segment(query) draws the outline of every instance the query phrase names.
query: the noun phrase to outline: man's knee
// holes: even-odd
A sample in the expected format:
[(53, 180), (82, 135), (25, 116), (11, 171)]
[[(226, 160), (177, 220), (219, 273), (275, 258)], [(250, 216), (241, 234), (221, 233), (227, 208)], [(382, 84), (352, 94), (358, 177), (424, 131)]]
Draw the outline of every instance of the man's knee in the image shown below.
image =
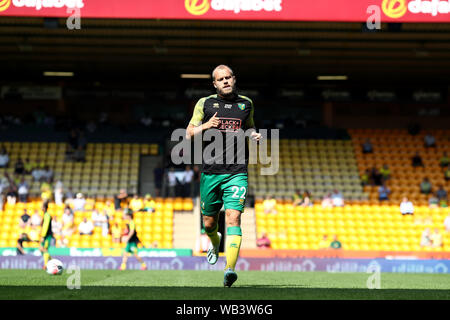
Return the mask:
[(226, 211), (226, 215), (227, 225), (230, 226), (240, 226), (241, 222), (241, 212), (237, 210), (231, 209), (227, 209)]

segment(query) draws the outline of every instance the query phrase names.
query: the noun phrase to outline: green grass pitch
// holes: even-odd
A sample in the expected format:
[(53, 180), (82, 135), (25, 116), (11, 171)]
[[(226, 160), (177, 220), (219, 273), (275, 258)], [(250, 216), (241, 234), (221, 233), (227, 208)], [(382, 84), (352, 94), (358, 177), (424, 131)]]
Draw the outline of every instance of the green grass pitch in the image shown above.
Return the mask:
[(59, 276), (51, 276), (40, 270), (0, 270), (0, 300), (28, 299), (51, 300), (70, 300), (74, 299), (95, 300), (109, 299), (118, 300), (182, 300), (186, 299), (195, 300), (309, 300), (324, 299), (328, 300), (345, 299), (366, 300), (427, 299), (450, 299), (450, 274), (415, 274), (381, 273), (381, 289), (367, 289), (366, 284), (370, 274), (360, 273), (293, 272), (278, 272), (244, 271), (238, 272), (239, 280), (230, 288), (223, 288), (223, 271), (145, 271), (131, 270), (127, 271), (109, 270), (81, 270), (81, 289), (68, 290), (67, 281), (70, 275), (65, 272)]

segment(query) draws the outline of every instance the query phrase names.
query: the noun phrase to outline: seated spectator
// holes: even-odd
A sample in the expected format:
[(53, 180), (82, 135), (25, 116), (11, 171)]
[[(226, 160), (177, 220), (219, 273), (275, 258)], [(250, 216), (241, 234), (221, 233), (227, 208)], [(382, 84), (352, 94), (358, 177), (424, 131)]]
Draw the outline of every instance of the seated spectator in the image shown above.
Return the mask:
[(116, 223), (112, 226), (111, 231), (112, 237), (112, 241), (115, 243), (121, 243), (122, 231), (118, 223)]
[(362, 152), (365, 154), (374, 152), (373, 151), (373, 147), (370, 141), (370, 139), (366, 139), (364, 143), (362, 145)]
[(84, 211), (86, 203), (86, 199), (84, 197), (82, 193), (77, 193), (76, 197), (77, 198), (72, 201), (73, 205), (73, 210), (76, 211)]
[(19, 157), (15, 164), (14, 169), (14, 173), (17, 174), (21, 175), (25, 173), (24, 163), (22, 159), (20, 158)]
[(267, 249), (271, 248), (271, 242), (269, 238), (268, 238), (266, 233), (264, 232), (263, 232), (260, 238), (257, 239), (257, 243), (256, 244), (258, 248), (263, 249)]
[(144, 200), (144, 207), (142, 211), (151, 212), (155, 212), (155, 208), (156, 204), (151, 195), (150, 194), (146, 194)]
[(310, 191), (305, 191), (303, 195), (303, 202), (302, 200), (301, 206), (304, 207), (313, 206), (313, 202), (311, 198), (311, 196), (309, 192)]
[(420, 185), (420, 189), (421, 193), (426, 194), (430, 194), (432, 191), (432, 187), (431, 183), (427, 177), (425, 177), (421, 183)]
[(92, 235), (94, 228), (94, 227), (91, 221), (86, 218), (84, 218), (82, 222), (79, 224), (78, 229), (80, 235)]
[(323, 235), (323, 237), (320, 241), (318, 247), (318, 249), (325, 250), (330, 248), (330, 240), (329, 242), (328, 237), (327, 235)]
[(381, 186), (383, 181), (383, 177), (379, 170), (374, 167), (373, 167), (371, 171), (371, 177), (370, 177), (373, 184), (371, 185), (380, 186)]
[(6, 194), (7, 203), (11, 205), (15, 205), (17, 201), (18, 195), (17, 189), (15, 185), (10, 185)]
[(266, 214), (270, 213), (275, 214), (277, 213), (276, 206), (277, 202), (275, 198), (270, 196), (267, 196), (265, 200), (263, 202), (264, 211)]
[(402, 215), (413, 215), (414, 213), (414, 206), (412, 202), (407, 199), (409, 198), (405, 197), (404, 197), (400, 205), (400, 211)]
[(439, 199), (433, 195), (432, 194), (429, 198), (428, 204), (429, 202), (429, 208), (438, 208), (439, 206)]
[(380, 201), (390, 200), (389, 199), (390, 189), (387, 187), (385, 183), (384, 183), (378, 188), (379, 200)]
[(301, 204), (303, 201), (303, 195), (302, 195), (300, 190), (298, 188), (293, 195), (293, 206), (297, 206), (301, 205)]
[(331, 193), (327, 193), (329, 194), (325, 195), (323, 199), (321, 204), (323, 208), (329, 208), (333, 207), (333, 201), (331, 197)]
[(427, 228), (423, 231), (421, 238), (420, 246), (421, 245), (423, 247), (428, 247), (432, 245), (431, 235), (430, 230), (431, 229)]
[(41, 184), (41, 198), (43, 202), (51, 201), (53, 192), (52, 191), (52, 186), (49, 180), (42, 179), (45, 181)]
[(195, 248), (195, 252), (200, 253), (206, 253), (211, 242), (209, 238), (206, 233), (205, 229), (203, 228), (202, 227), (200, 236), (197, 238)]
[(335, 189), (332, 194), (331, 196), (333, 205), (335, 207), (340, 207), (344, 206), (344, 199), (342, 193)]
[(64, 188), (63, 184), (61, 180), (58, 180), (55, 185), (54, 190), (54, 200), (56, 205), (60, 205), (63, 204), (64, 192)]
[(366, 169), (364, 173), (361, 176), (361, 182), (362, 186), (366, 186), (371, 184), (371, 174), (369, 169)]
[(416, 152), (416, 153), (412, 158), (412, 166), (415, 167), (420, 167), (418, 166), (424, 167), (424, 165), (421, 157), (419, 153), (420, 152)]
[(75, 231), (74, 216), (72, 209), (67, 205), (66, 206), (63, 213), (62, 220), (62, 233), (61, 238), (63, 245), (67, 245), (68, 241), (67, 240), (68, 237), (72, 236), (73, 232)]
[(441, 235), (438, 228), (436, 228), (435, 227), (434, 232), (430, 237), (431, 239), (431, 246), (435, 248), (438, 248), (442, 247), (443, 243), (443, 239), (442, 234)]
[(444, 198), (440, 200), (439, 201), (439, 206), (442, 208), (446, 208), (448, 207), (447, 198), (444, 199)]
[(18, 186), (18, 192), (19, 202), (24, 203), (25, 203), (28, 201), (29, 189), (28, 183), (26, 182), (24, 178), (22, 178)]
[(93, 210), (92, 213), (92, 220), (94, 224), (95, 227), (101, 227), (102, 231), (102, 236), (107, 236), (109, 232), (109, 218), (104, 209), (102, 212), (98, 212), (97, 210)]
[(91, 214), (91, 217), (94, 227), (101, 227), (102, 225), (103, 220), (101, 216), (101, 215), (98, 210), (94, 209)]
[(440, 166), (443, 167), (448, 167), (448, 166), (450, 163), (450, 158), (448, 157), (446, 152), (444, 152), (443, 155), (440, 160)]
[(430, 133), (429, 133), (425, 135), (424, 140), (424, 146), (427, 147), (436, 147), (436, 141), (434, 136)]
[(450, 232), (450, 212), (446, 218), (445, 217), (444, 224), (445, 230), (448, 232)]
[(54, 174), (52, 169), (47, 165), (44, 167), (43, 174), (43, 180), (49, 182), (53, 180), (53, 178)]
[(384, 164), (382, 168), (379, 170), (381, 171), (379, 171), (382, 177), (383, 181), (385, 181), (389, 180), (391, 172), (387, 164)]
[(37, 167), (33, 168), (31, 175), (32, 175), (34, 181), (36, 181), (40, 182), (45, 178), (45, 174), (46, 174), (44, 169), (39, 166), (35, 166)]
[[(62, 232), (63, 226), (60, 220), (56, 217), (54, 217), (51, 222), (51, 229), (54, 236), (56, 236), (62, 240), (60, 241), (63, 241), (62, 236)], [(61, 245), (60, 243), (56, 244), (56, 243), (52, 245), (62, 246)]]
[(144, 203), (142, 199), (140, 199), (138, 194), (135, 194), (131, 200), (130, 199), (129, 205), (130, 209), (134, 212), (141, 211), (144, 207)]
[(125, 189), (120, 189), (119, 194), (115, 195), (114, 198), (114, 205), (116, 210), (117, 210), (121, 209), (121, 205), (124, 200), (125, 202), (128, 197), (128, 195)]
[(445, 201), (447, 198), (447, 193), (443, 186), (444, 185), (439, 185), (439, 187), (437, 191), (436, 192), (436, 197), (440, 200), (444, 199)]
[(27, 211), (27, 209), (24, 209), (23, 213), (19, 219), (19, 227), (23, 229), (28, 228), (26, 227), (30, 226), (31, 222), (30, 218), (31, 218)]
[(334, 235), (333, 240), (330, 244), (330, 248), (333, 249), (342, 249), (342, 244), (338, 239), (337, 235)]
[(5, 147), (3, 145), (0, 149), (0, 168), (4, 168), (8, 167), (9, 161), (9, 156)]
[(30, 162), (29, 158), (26, 158), (24, 164), (24, 173), (28, 175), (29, 174), (31, 174), (35, 164), (31, 162)]
[(42, 221), (42, 218), (38, 211), (39, 210), (35, 210), (33, 215), (31, 217), (31, 226), (32, 226), (36, 227), (41, 225)]

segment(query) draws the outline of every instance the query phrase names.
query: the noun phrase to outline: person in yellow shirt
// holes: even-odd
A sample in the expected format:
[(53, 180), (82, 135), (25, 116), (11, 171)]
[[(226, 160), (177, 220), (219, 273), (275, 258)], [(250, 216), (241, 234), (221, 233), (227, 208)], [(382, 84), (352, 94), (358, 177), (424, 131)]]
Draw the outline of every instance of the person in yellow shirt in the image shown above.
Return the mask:
[(325, 250), (323, 249), (328, 249), (330, 246), (330, 241), (328, 240), (328, 236), (326, 235), (324, 235), (322, 239), (320, 241), (318, 246), (320, 247), (317, 249)]
[(145, 196), (144, 203), (144, 211), (151, 212), (155, 212), (155, 207), (156, 203), (155, 202), (150, 194), (146, 194)]
[(52, 187), (49, 181), (44, 181), (41, 186), (41, 196), (42, 200), (44, 203), (50, 201), (52, 197)]
[(437, 248), (442, 247), (443, 243), (442, 233), (441, 235), (438, 228), (435, 228), (434, 232), (431, 236), (432, 247), (433, 247)]
[(275, 214), (277, 213), (276, 208), (277, 201), (276, 200), (274, 197), (267, 196), (265, 200), (263, 202), (264, 212), (267, 213), (271, 213)]
[(130, 199), (129, 208), (134, 212), (141, 211), (144, 207), (144, 203), (142, 199), (139, 198), (138, 194), (135, 194), (131, 200)]

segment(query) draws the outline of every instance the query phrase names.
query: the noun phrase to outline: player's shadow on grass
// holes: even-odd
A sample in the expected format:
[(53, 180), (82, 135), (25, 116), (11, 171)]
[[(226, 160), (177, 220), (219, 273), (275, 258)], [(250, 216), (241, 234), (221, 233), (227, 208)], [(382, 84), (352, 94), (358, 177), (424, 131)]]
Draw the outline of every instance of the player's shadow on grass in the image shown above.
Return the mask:
[(399, 289), (375, 289), (337, 288), (307, 288), (300, 285), (291, 286), (259, 285), (236, 285), (231, 288), (215, 287), (160, 287), (114, 286), (83, 286), (79, 289), (70, 290), (63, 286), (0, 286), (0, 300), (88, 300), (220, 300), (411, 300), (438, 300), (442, 299), (450, 300), (450, 290)]

